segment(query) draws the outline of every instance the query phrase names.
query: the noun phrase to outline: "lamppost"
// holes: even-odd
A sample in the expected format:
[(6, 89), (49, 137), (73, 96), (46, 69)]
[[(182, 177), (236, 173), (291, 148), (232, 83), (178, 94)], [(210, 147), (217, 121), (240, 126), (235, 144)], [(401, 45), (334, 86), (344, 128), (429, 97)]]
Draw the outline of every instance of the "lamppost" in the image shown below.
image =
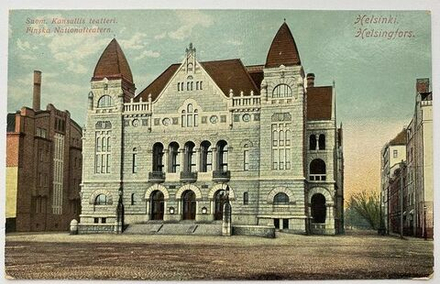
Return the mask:
[(425, 204), (423, 208), (424, 210), (424, 239), (427, 240), (427, 236), (426, 223), (426, 213), (427, 207)]

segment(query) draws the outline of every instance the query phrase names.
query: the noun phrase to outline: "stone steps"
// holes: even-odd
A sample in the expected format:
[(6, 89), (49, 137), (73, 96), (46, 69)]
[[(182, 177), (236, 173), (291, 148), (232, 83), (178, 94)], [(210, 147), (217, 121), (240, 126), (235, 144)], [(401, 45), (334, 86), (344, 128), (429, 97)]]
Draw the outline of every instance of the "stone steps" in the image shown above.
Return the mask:
[(192, 222), (183, 222), (179, 223), (152, 223), (134, 224), (130, 224), (124, 232), (124, 234), (156, 235), (222, 235), (222, 230), (221, 223), (199, 224)]

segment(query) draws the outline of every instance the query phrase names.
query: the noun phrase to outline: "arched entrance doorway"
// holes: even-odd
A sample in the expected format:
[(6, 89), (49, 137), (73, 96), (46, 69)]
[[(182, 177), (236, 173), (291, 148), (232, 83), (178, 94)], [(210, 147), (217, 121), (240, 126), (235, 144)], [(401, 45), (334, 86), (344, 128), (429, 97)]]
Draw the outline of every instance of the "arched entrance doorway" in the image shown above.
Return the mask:
[(196, 211), (196, 198), (195, 193), (191, 190), (186, 190), (182, 195), (182, 219), (185, 220), (193, 220), (195, 219)]
[(214, 220), (222, 220), (223, 218), (223, 209), (225, 202), (224, 195), (224, 191), (222, 190), (218, 190), (214, 195)]
[(312, 222), (315, 223), (325, 223), (326, 215), (326, 201), (325, 196), (319, 193), (317, 193), (312, 196), (311, 203), (311, 210)]
[(156, 190), (152, 192), (151, 197), (151, 220), (163, 220), (164, 212), (164, 196), (162, 192), (158, 190)]

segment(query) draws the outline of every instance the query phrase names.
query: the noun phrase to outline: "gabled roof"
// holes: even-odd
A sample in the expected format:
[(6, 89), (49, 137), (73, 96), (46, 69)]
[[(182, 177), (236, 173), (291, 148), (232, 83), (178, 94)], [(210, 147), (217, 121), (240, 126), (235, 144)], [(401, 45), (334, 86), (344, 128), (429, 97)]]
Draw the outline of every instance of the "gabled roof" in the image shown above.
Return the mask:
[(330, 120), (332, 113), (332, 86), (324, 86), (322, 87), (311, 87), (307, 88), (307, 120)]
[(127, 60), (121, 48), (116, 39), (113, 39), (108, 45), (103, 52), (95, 68), (92, 80), (99, 80), (105, 78), (113, 79), (116, 78), (122, 78), (126, 80), (131, 83), (133, 83), (133, 79), (131, 71)]
[(407, 141), (407, 133), (406, 135), (407, 130), (405, 129), (403, 129), (395, 138), (390, 141), (389, 145), (391, 146), (402, 145), (406, 145)]
[(153, 95), (152, 96), (152, 101), (154, 101), (162, 91), (165, 87), (168, 82), (177, 70), (179, 68), (180, 64), (172, 64), (149, 85), (136, 96), (135, 101), (139, 101), (141, 97), (143, 101), (147, 101), (148, 99), (149, 94)]
[[(240, 92), (243, 91), (245, 96), (249, 96), (252, 90), (256, 96), (259, 94), (259, 89), (241, 61), (240, 59), (232, 59), (228, 60), (200, 62), (200, 63), (203, 68), (219, 87), (225, 95), (228, 95), (231, 88), (234, 92), (234, 96), (240, 96)], [(163, 90), (180, 66), (180, 64), (172, 64), (148, 86), (137, 95), (135, 100), (138, 101), (141, 97), (144, 102), (148, 99), (148, 95), (151, 94), (153, 102)]]
[(291, 32), (287, 24), (284, 22), (278, 31), (273, 40), (268, 53), (265, 66), (266, 68), (277, 67), (281, 65), (288, 66), (297, 65), (301, 65), (300, 57), (298, 51), (297, 47)]

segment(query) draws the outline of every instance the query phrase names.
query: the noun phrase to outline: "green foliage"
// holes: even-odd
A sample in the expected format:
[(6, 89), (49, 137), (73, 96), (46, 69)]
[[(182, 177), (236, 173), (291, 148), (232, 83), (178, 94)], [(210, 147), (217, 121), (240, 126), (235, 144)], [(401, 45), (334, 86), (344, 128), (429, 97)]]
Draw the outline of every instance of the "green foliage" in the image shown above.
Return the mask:
[[(362, 192), (353, 194), (348, 204), (346, 212), (346, 221), (351, 213), (352, 220), (358, 224), (366, 223), (371, 229), (375, 230), (379, 229), (381, 216), (380, 211), (380, 198), (378, 192), (368, 192), (364, 191)], [(360, 221), (359, 217), (364, 220), (364, 222)]]

